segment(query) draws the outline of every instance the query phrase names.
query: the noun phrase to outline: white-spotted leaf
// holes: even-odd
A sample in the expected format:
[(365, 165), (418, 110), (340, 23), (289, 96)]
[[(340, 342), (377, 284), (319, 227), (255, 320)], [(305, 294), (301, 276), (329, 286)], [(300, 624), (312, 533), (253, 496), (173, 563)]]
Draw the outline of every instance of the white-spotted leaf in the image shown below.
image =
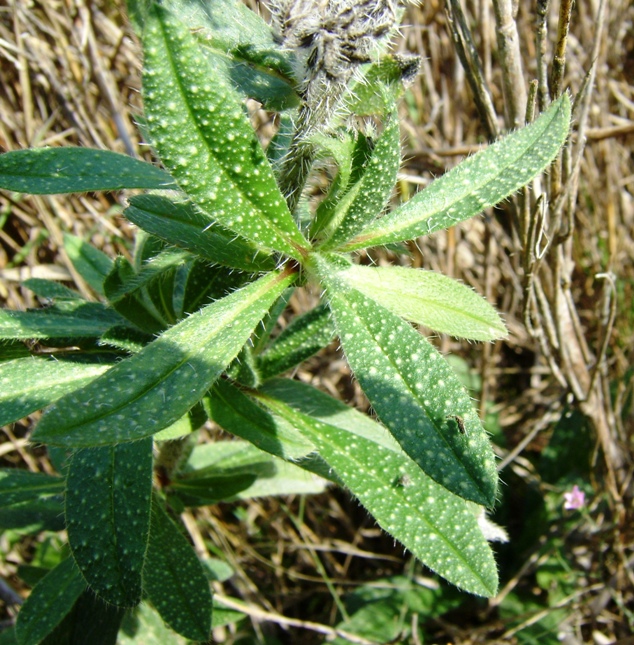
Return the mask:
[(175, 422), (197, 403), (238, 353), (271, 305), (294, 280), (296, 275), (273, 272), (209, 305), (175, 325), (136, 354), (118, 363), (106, 373), (85, 387), (61, 398), (43, 416), (32, 437), (34, 441), (63, 446), (86, 447), (131, 441), (151, 435)]
[(478, 214), (488, 207), (494, 206), (526, 184), (549, 165), (556, 156), (568, 135), (571, 111), (569, 98), (565, 93), (533, 123), (495, 143), (484, 150), (469, 158), (433, 182), (425, 189), (400, 207), (373, 222), (342, 248), (347, 251), (409, 240), (446, 228)]
[(259, 248), (271, 249), (301, 260), (309, 245), (295, 224), (273, 175), (272, 170), (246, 114), (238, 94), (220, 69), (214, 69), (210, 58), (204, 57), (195, 38), (177, 16), (164, 7), (154, 4), (149, 11), (144, 32), (145, 68), (143, 78), (144, 102), (148, 128), (157, 153), (183, 189), (201, 209), (219, 223), (257, 244)]

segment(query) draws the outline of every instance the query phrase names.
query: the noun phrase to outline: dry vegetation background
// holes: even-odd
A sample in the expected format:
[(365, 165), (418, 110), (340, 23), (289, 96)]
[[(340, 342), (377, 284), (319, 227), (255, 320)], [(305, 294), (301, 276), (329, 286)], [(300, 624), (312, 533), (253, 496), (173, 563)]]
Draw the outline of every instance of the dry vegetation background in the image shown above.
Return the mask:
[[(509, 340), (491, 345), (464, 345), (442, 337), (439, 348), (462, 356), (481, 380), (480, 406), (495, 423), (507, 446), (499, 449), (503, 481), (520, 481), (538, 493), (549, 487), (538, 478), (529, 457), (542, 451), (564, 410), (577, 409), (589, 418), (595, 450), (592, 484), (602, 511), (594, 516), (594, 528), (575, 538), (574, 556), (587, 574), (577, 592), (566, 601), (565, 642), (606, 644), (629, 637), (634, 619), (634, 535), (632, 503), (634, 290), (634, 7), (629, 0), (578, 0), (572, 7), (560, 85), (576, 97), (574, 130), (562, 163), (534, 187), (492, 213), (426, 239), (411, 249), (413, 265), (439, 270), (473, 285), (501, 309), (512, 333)], [(0, 151), (33, 146), (77, 145), (114, 150), (152, 159), (133, 123), (140, 109), (140, 48), (124, 19), (123, 0), (0, 0)], [(205, 509), (183, 516), (201, 555), (221, 551), (237, 573), (219, 592), (242, 597), (251, 604), (255, 629), (266, 632), (271, 621), (287, 630), (283, 642), (320, 642), (336, 620), (337, 609), (325, 581), (340, 594), (365, 581), (413, 570), (413, 562), (342, 491), (305, 499), (260, 500), (237, 506)], [(500, 51), (493, 8), (486, 0), (465, 0), (462, 6), (481, 65), (480, 88), (487, 87), (492, 100), (487, 119), (476, 107), (472, 86), (458, 58), (445, 3), (432, 0), (408, 10), (398, 48), (424, 55), (423, 70), (401, 106), (404, 159), (400, 193), (413, 193), (513, 121), (535, 78), (543, 89), (557, 51), (560, 4), (551, 1), (539, 30), (538, 12), (545, 2), (519, 2), (517, 17), (518, 57)], [(83, 237), (110, 254), (130, 252), (133, 230), (121, 215), (125, 196), (112, 194), (41, 197), (22, 197), (0, 194), (0, 303), (18, 309), (40, 305), (19, 281), (32, 276), (68, 281), (90, 298), (95, 297), (77, 275), (62, 248), (63, 231)], [(455, 620), (435, 623), (436, 642), (473, 643), (515, 642), (518, 630), (509, 628), (495, 611), (499, 598), (486, 609), (466, 609)], [(311, 361), (297, 375), (363, 406), (341, 358), (332, 349), (328, 355)], [(51, 471), (45, 454), (27, 444), (29, 424), (16, 424), (0, 433), (0, 465)], [(14, 576), (17, 564), (30, 559), (33, 537), (7, 554), (0, 539), (0, 577), (22, 594), (28, 593)], [(524, 552), (524, 565), (504, 574), (502, 595), (528, 582), (540, 565), (539, 552)], [(516, 499), (510, 529), (521, 533), (522, 498)], [(0, 614), (10, 621), (14, 611), (0, 600)], [(300, 620), (320, 621), (305, 631), (295, 627)], [(550, 206), (534, 201), (540, 190), (549, 195)], [(506, 76), (516, 83), (511, 93), (503, 93)], [(517, 66), (503, 74), (505, 60)]]

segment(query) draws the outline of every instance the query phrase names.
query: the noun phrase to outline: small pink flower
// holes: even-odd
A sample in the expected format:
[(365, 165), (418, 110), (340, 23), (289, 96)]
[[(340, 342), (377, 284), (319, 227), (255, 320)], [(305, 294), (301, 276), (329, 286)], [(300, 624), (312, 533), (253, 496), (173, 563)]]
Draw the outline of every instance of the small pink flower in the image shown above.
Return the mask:
[(564, 493), (564, 500), (565, 498), (564, 507), (567, 510), (575, 510), (580, 508), (584, 506), (585, 502), (585, 493), (579, 489), (577, 485), (574, 485), (571, 491)]

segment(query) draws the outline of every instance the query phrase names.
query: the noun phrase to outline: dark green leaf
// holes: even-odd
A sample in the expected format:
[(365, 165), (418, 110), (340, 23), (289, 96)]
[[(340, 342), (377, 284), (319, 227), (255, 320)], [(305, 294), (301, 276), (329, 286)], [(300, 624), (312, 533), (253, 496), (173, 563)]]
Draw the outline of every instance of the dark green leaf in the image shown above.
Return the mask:
[(33, 534), (46, 530), (51, 531), (62, 531), (65, 527), (63, 515), (63, 506), (64, 502), (62, 494), (42, 498), (37, 500), (16, 504), (5, 508), (0, 505), (0, 529), (16, 529), (18, 533)]
[(0, 504), (2, 508), (52, 495), (64, 493), (64, 480), (60, 477), (13, 468), (1, 468), (0, 473)]
[(271, 305), (296, 277), (292, 274), (272, 273), (208, 306), (172, 327), (138, 353), (118, 363), (105, 374), (87, 386), (58, 400), (42, 418), (33, 435), (33, 441), (77, 447), (85, 447), (131, 441), (154, 434), (176, 421), (198, 402), (247, 341), (253, 330)]
[(23, 281), (22, 285), (32, 291), (38, 298), (48, 300), (83, 300), (83, 297), (77, 292), (72, 290), (58, 282), (46, 279), (36, 278), (30, 278)]
[(18, 615), (15, 629), (19, 645), (39, 645), (44, 638), (53, 630), (72, 609), (76, 601), (86, 588), (86, 584), (71, 557), (67, 558), (45, 576), (35, 587), (23, 605)]
[(123, 213), (132, 222), (144, 230), (163, 239), (169, 243), (185, 249), (216, 264), (251, 271), (269, 270), (275, 268), (275, 260), (267, 253), (260, 250), (252, 243), (217, 224), (213, 219), (189, 202), (177, 203), (156, 195), (140, 195), (130, 199), (130, 205)]
[(34, 194), (53, 194), (95, 191), (107, 191), (136, 188), (141, 189), (174, 189), (175, 185), (172, 178), (164, 171), (148, 163), (115, 152), (84, 148), (60, 147), (12, 151), (0, 155), (0, 188), (18, 192)]
[(299, 364), (325, 347), (332, 341), (334, 331), (328, 306), (321, 305), (294, 319), (257, 359), (257, 368), (262, 381), (287, 371)]
[(165, 622), (178, 633), (192, 640), (207, 642), (211, 630), (212, 600), (209, 584), (199, 560), (189, 543), (164, 510), (160, 500), (155, 497), (152, 507), (150, 536), (143, 575), (144, 591)]
[(69, 541), (75, 560), (91, 589), (106, 602), (119, 606), (133, 606), (141, 600), (141, 576), (149, 530), (152, 481), (152, 440), (148, 438), (140, 441), (112, 446), (77, 450), (72, 457), (67, 477), (66, 504), (66, 521)]

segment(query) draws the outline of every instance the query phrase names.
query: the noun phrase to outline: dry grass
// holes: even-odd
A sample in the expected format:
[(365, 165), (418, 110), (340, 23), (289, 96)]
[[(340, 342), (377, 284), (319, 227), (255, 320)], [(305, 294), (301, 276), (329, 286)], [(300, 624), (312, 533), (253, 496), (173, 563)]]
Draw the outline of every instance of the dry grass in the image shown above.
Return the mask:
[[(497, 39), (495, 10), (485, 0), (469, 0), (463, 5), (474, 50), (481, 62), (480, 77), (474, 81), (482, 110), (476, 108), (468, 75), (458, 59), (444, 2), (432, 0), (409, 10), (399, 47), (425, 56), (422, 73), (402, 106), (405, 161), (400, 192), (408, 193), (450, 167), (493, 135), (523, 121), (533, 78), (543, 92), (560, 42), (566, 42), (564, 73), (552, 72), (551, 85), (570, 90), (576, 98), (574, 131), (562, 160), (545, 178), (495, 212), (421, 241), (412, 251), (413, 265), (436, 269), (470, 283), (501, 309), (511, 331), (511, 339), (490, 346), (463, 346), (445, 338), (438, 340), (443, 351), (461, 354), (481, 377), (480, 408), (495, 414), (508, 448), (500, 449), (503, 479), (543, 494), (549, 487), (537, 477), (531, 459), (544, 450), (556, 421), (569, 405), (581, 410), (590, 422), (596, 447), (593, 480), (597, 501), (593, 527), (561, 534), (572, 558), (586, 573), (582, 586), (563, 605), (568, 616), (562, 628), (570, 643), (609, 643), (629, 635), (634, 613), (632, 478), (634, 436), (632, 363), (634, 336), (634, 8), (628, 0), (579, 0), (573, 7), (567, 39), (558, 39), (558, 5), (547, 8), (540, 57), (534, 3), (519, 3), (517, 22), (510, 20), (507, 41)], [(81, 145), (147, 156), (133, 122), (140, 111), (140, 62), (138, 46), (122, 16), (122, 0), (11, 0), (0, 8), (0, 150), (47, 145)], [(218, 592), (241, 597), (250, 604), (257, 634), (276, 633), (283, 642), (321, 642), (325, 635), (314, 627), (298, 630), (288, 619), (318, 621), (326, 628), (337, 623), (337, 596), (363, 582), (413, 569), (411, 561), (342, 491), (311, 499), (271, 499), (201, 510), (185, 518), (199, 553), (222, 552), (237, 574)], [(87, 239), (110, 254), (128, 252), (133, 230), (120, 215), (124, 197), (116, 194), (18, 199), (3, 193), (0, 197), (0, 299), (5, 307), (20, 309), (38, 305), (19, 281), (33, 275), (73, 281), (87, 297), (94, 298), (63, 253), (60, 237), (66, 230)], [(463, 611), (459, 620), (434, 624), (434, 642), (474, 643), (517, 642), (518, 634), (496, 611), (501, 596), (483, 612)], [(50, 471), (46, 457), (25, 444), (29, 424), (15, 424), (0, 440), (0, 465)], [(361, 401), (341, 360), (312, 360), (297, 376), (350, 400)], [(545, 555), (534, 549), (523, 554), (525, 564), (505, 573), (503, 596), (529, 584)], [(0, 562), (0, 577), (16, 587), (15, 566), (30, 553), (29, 543)], [(540, 192), (549, 199), (543, 210), (535, 201)], [(506, 2), (495, 2), (503, 22)], [(217, 634), (232, 643), (239, 634)]]

